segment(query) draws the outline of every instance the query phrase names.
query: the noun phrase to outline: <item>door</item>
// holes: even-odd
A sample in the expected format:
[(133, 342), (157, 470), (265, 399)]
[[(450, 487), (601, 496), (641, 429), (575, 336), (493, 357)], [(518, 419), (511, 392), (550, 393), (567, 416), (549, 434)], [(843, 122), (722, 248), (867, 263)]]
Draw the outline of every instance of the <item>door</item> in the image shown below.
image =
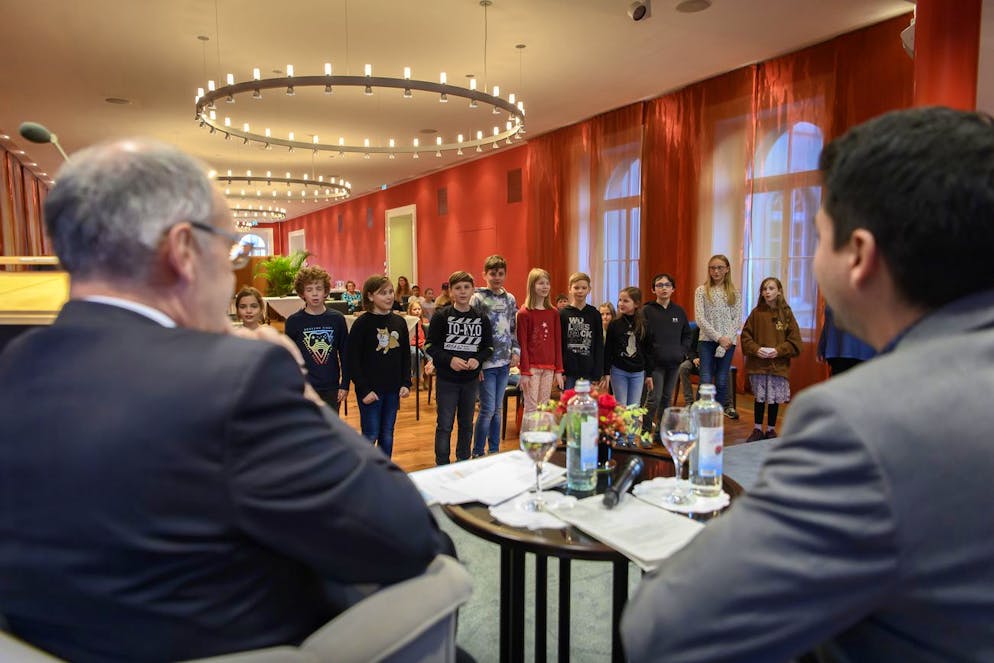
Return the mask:
[(386, 260), (385, 271), (388, 276), (395, 284), (398, 276), (405, 276), (412, 285), (418, 283), (416, 245), (416, 205), (409, 205), (386, 211)]

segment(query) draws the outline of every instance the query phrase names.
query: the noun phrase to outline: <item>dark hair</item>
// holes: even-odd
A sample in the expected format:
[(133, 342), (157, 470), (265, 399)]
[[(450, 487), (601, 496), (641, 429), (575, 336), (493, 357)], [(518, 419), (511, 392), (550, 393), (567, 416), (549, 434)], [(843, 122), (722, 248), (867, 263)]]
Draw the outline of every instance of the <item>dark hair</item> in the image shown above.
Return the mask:
[(500, 255), (497, 254), (489, 256), (485, 261), (484, 266), (484, 272), (494, 269), (507, 269), (506, 260)]
[(385, 285), (392, 285), (391, 281), (387, 276), (381, 275), (372, 275), (365, 280), (362, 290), (362, 303), (363, 309), (367, 312), (373, 312), (374, 308), (373, 304), (368, 295), (374, 294)]
[(561, 301), (569, 301), (569, 296), (565, 293), (560, 293), (556, 296), (555, 300), (557, 303)]
[(448, 281), (448, 286), (453, 286), (458, 283), (463, 282), (467, 282), (474, 286), (474, 279), (467, 271), (456, 271), (451, 274)]
[(994, 242), (994, 120), (989, 115), (938, 107), (893, 111), (853, 128), (824, 148), (819, 161), (825, 188), (823, 208), (831, 218), (834, 250), (841, 248), (857, 228), (867, 229), (873, 236), (900, 295), (910, 304), (935, 308), (966, 295), (994, 287), (994, 274), (988, 254)]
[(668, 273), (659, 273), (653, 277), (651, 284), (653, 289), (658, 281), (664, 278), (670, 282), (674, 289), (676, 288), (676, 282), (674, 278)]
[(268, 324), (268, 320), (267, 311), (263, 296), (259, 290), (251, 286), (244, 285), (234, 296), (234, 301), (236, 312), (242, 298), (247, 297), (251, 297), (255, 299), (259, 305), (262, 318), (262, 322)]
[(294, 289), (298, 296), (303, 297), (306, 286), (311, 283), (321, 283), (324, 287), (326, 294), (330, 292), (331, 286), (331, 282), (329, 274), (322, 267), (315, 266), (301, 268), (298, 272), (294, 279)]
[(630, 298), (636, 306), (636, 309), (633, 316), (634, 320), (633, 330), (637, 339), (644, 340), (647, 328), (642, 307), (643, 298), (641, 289), (635, 286), (629, 286), (621, 290), (619, 295), (624, 294)]

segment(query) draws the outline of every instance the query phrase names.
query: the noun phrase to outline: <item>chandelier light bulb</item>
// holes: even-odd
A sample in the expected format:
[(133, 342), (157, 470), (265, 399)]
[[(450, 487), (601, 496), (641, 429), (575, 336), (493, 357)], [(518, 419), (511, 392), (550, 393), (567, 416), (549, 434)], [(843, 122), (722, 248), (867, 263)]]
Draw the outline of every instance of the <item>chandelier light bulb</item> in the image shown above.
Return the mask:
[(204, 88), (198, 86), (197, 91), (197, 95), (196, 100), (199, 101), (199, 97), (200, 98), (204, 96)]
[(510, 102), (513, 106), (516, 102), (516, 97), (515, 93), (510, 93), (508, 98), (509, 104)]
[(295, 135), (293, 131), (290, 131), (288, 134), (288, 140), (290, 141), (294, 141), (295, 139)]
[(443, 85), (447, 84), (447, 76), (446, 72), (441, 72), (440, 75), (440, 83)]
[(345, 145), (345, 141), (344, 137), (340, 137), (338, 142), (339, 146), (343, 146)]
[(234, 85), (234, 76), (231, 72), (226, 75), (226, 84), (229, 86)]
[(230, 117), (225, 117), (224, 120), (224, 126), (226, 127), (230, 127), (231, 125), (231, 121)]
[(250, 127), (249, 123), (243, 123), (243, 127), (242, 128), (244, 132), (248, 132), (250, 131)]
[(409, 67), (404, 67), (404, 76), (403, 74), (404, 79), (410, 80), (411, 78), (411, 68)]
[(441, 146), (443, 142), (443, 140), (441, 136), (437, 136), (439, 137), (436, 137), (436, 144), (437, 146)]
[(475, 78), (470, 78), (469, 85), (469, 89), (473, 91), (477, 91), (477, 79)]
[(364, 75), (368, 77), (372, 76), (372, 65), (370, 64), (365, 64), (364, 67)]
[(365, 148), (369, 148), (370, 144), (370, 142), (369, 138), (365, 138), (363, 144)]
[(395, 140), (392, 138), (390, 138), (388, 142), (388, 144), (390, 148), (394, 148), (395, 146)]
[(315, 144), (319, 144), (320, 142), (319, 137), (318, 135), (314, 135), (313, 138), (313, 143)]
[(253, 80), (261, 80), (261, 73), (260, 69), (258, 67), (254, 68), (253, 68), (252, 72)]
[(324, 72), (326, 76), (331, 76), (332, 74), (332, 66), (330, 62), (324, 64)]
[(286, 69), (287, 77), (293, 77), (294, 75), (294, 67), (292, 64), (288, 64)]
[(212, 91), (211, 92), (215, 91), (215, 84), (214, 80), (208, 80), (208, 91)]
[(265, 137), (267, 137), (267, 138), (271, 137), (271, 129), (267, 127), (264, 132)]

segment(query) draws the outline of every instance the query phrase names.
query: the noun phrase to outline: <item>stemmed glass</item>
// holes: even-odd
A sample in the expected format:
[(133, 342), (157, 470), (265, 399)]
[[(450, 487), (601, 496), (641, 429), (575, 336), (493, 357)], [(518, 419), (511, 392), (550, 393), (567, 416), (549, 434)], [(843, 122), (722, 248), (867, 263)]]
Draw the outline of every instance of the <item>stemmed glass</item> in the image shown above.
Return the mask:
[(665, 409), (662, 419), (663, 434), (662, 439), (673, 460), (675, 468), (675, 481), (673, 489), (667, 497), (667, 501), (672, 504), (687, 504), (690, 500), (689, 493), (682, 485), (683, 467), (691, 451), (697, 443), (699, 435), (699, 428), (697, 420), (689, 408), (685, 407), (671, 407)]
[(536, 411), (525, 414), (522, 420), (520, 431), (520, 448), (532, 459), (536, 466), (536, 484), (534, 497), (523, 503), (522, 507), (528, 511), (542, 511), (545, 507), (540, 484), (540, 478), (543, 464), (552, 454), (560, 437), (558, 421), (552, 412)]

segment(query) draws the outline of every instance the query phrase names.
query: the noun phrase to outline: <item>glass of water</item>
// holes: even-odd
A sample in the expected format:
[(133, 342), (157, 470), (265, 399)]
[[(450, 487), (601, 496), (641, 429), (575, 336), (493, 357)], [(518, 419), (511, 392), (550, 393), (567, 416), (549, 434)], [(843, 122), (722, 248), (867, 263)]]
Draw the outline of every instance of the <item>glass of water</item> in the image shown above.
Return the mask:
[(520, 437), (520, 447), (532, 460), (535, 464), (536, 470), (536, 484), (534, 497), (523, 503), (523, 508), (528, 511), (542, 511), (545, 507), (545, 502), (542, 497), (540, 478), (543, 464), (552, 454), (560, 437), (558, 421), (553, 413), (540, 411), (526, 413), (522, 419)]
[(684, 407), (671, 407), (665, 409), (661, 423), (663, 432), (662, 439), (673, 460), (675, 471), (675, 482), (673, 490), (667, 497), (667, 501), (673, 504), (687, 504), (690, 500), (690, 493), (682, 482), (683, 467), (691, 451), (697, 443), (699, 435), (698, 423), (690, 408)]

